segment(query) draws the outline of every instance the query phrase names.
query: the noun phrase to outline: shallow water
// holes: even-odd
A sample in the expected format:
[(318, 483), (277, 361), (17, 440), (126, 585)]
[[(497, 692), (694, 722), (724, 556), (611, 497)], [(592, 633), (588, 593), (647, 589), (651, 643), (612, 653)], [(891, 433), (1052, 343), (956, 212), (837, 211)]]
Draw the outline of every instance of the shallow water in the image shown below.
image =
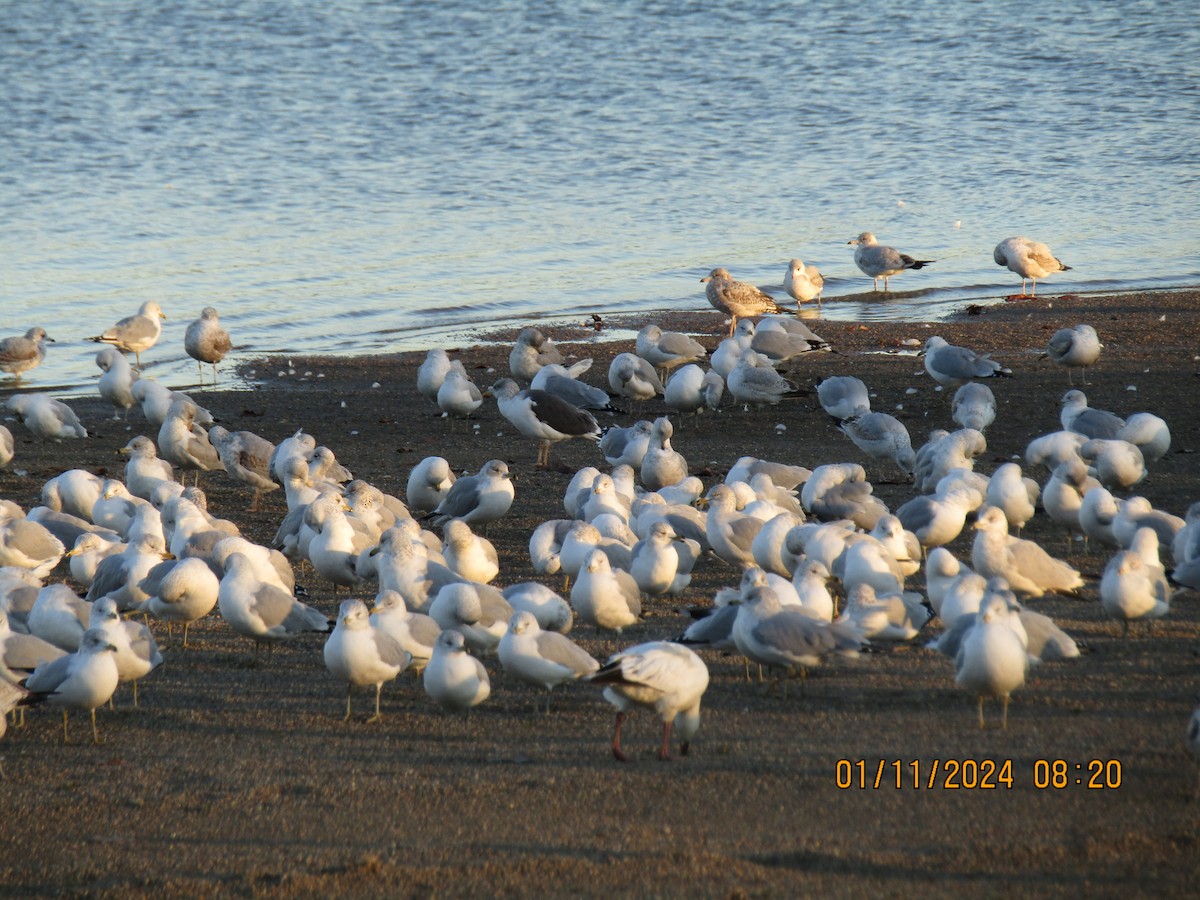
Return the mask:
[(1020, 282), (990, 259), (997, 241), (1020, 232), (1047, 242), (1074, 269), (1051, 280), (1042, 291), (1101, 291), (1200, 283), (1200, 243), (1195, 224), (1200, 36), (1184, 3), (1058, 3), (1031, 13), (1023, 2), (732, 3), (717, 12), (682, 3), (498, 3), (483, 12), (470, 3), (113, 2), (10, 5), (1, 21), (0, 270), (6, 336), (42, 324), (58, 341), (30, 385), (91, 386), (98, 375), (88, 337), (155, 298), (170, 317), (160, 346), (147, 353), (147, 375), (182, 384), (196, 379), (182, 348), (182, 329), (208, 304), (219, 309), (241, 355), (374, 352), (431, 346), (466, 327), (661, 308), (705, 308), (700, 275), (721, 264), (742, 280), (778, 286), (793, 255), (822, 268), (831, 298), (870, 290), (845, 242), (864, 230), (936, 265), (894, 279), (895, 296), (827, 305), (826, 317), (896, 319), (933, 315), (1012, 293)]

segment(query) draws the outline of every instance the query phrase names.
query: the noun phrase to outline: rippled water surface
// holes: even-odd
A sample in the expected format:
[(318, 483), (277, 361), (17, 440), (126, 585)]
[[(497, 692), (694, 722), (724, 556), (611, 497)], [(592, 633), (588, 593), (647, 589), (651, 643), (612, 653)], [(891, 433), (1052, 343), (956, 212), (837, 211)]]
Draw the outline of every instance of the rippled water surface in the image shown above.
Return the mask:
[(1047, 241), (1074, 270), (1054, 278), (1051, 290), (1110, 290), (1200, 284), (1200, 243), (1196, 223), (1200, 98), (1200, 36), (1189, 3), (1059, 2), (1033, 12), (1022, 2), (726, 3), (717, 11), (682, 2), (429, 3), (140, 0), (56, 3), (5, 3), (0, 18), (0, 301), (5, 335), (43, 324), (58, 341), (33, 384), (90, 385), (98, 374), (87, 337), (155, 298), (170, 317), (161, 346), (147, 354), (147, 373), (168, 380), (195, 376), (182, 351), (182, 329), (206, 304), (217, 307), (243, 356), (273, 352), (369, 352), (430, 346), (450, 329), (546, 317), (705, 306), (699, 276), (721, 264), (743, 280), (776, 286), (795, 255), (827, 273), (827, 296), (859, 295), (869, 288), (845, 242), (863, 230), (937, 265), (896, 277), (894, 299), (859, 298), (827, 306), (827, 317), (904, 318), (1009, 294), (1019, 282), (990, 259), (996, 242), (1018, 232)]

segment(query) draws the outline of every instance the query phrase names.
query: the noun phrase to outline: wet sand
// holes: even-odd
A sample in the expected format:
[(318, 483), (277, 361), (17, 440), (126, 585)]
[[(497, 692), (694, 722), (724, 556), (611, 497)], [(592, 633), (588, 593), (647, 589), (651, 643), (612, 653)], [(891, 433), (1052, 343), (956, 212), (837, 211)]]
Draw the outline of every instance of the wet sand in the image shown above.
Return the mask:
[[(102, 746), (89, 743), (86, 715), (71, 715), (72, 744), (63, 746), (59, 713), (36, 709), (0, 743), (0, 884), (5, 894), (170, 895), (629, 895), (772, 896), (881, 893), (1183, 894), (1194, 890), (1200, 837), (1196, 763), (1184, 751), (1184, 726), (1200, 698), (1200, 614), (1195, 593), (1182, 594), (1151, 635), (1136, 627), (1126, 639), (1099, 606), (1097, 580), (1109, 553), (1083, 547), (1039, 514), (1024, 531), (1090, 575), (1083, 600), (1052, 597), (1029, 604), (1052, 617), (1084, 646), (1081, 659), (1039, 666), (1012, 699), (1007, 730), (977, 728), (975, 700), (954, 686), (952, 662), (920, 646), (924, 639), (814, 671), (804, 694), (762, 696), (733, 657), (704, 654), (712, 675), (701, 728), (688, 758), (657, 762), (658, 721), (642, 711), (626, 727), (627, 765), (609, 754), (612, 713), (597, 689), (583, 684), (556, 691), (549, 716), (537, 710), (542, 694), (506, 678), (492, 657), (493, 697), (467, 718), (440, 714), (410, 674), (385, 688), (382, 723), (366, 724), (370, 692), (356, 693), (356, 717), (342, 722), (345, 688), (324, 670), (319, 636), (277, 649), (270, 665), (250, 665), (250, 646), (214, 615), (193, 629), (191, 648), (167, 647), (167, 663), (142, 683), (139, 709), (122, 687), (116, 712), (99, 712)], [(1067, 374), (1038, 356), (1056, 327), (1088, 321), (1106, 346), (1085, 390), (1092, 404), (1126, 414), (1146, 409), (1169, 421), (1174, 444), (1136, 492), (1179, 515), (1200, 495), (1200, 423), (1196, 415), (1200, 293), (1176, 292), (1106, 297), (1053, 297), (998, 306), (935, 325), (810, 322), (839, 352), (799, 360), (788, 376), (810, 388), (826, 374), (857, 374), (875, 393), (874, 407), (902, 417), (918, 445), (933, 428), (951, 428), (948, 391), (938, 391), (904, 341), (936, 335), (994, 353), (1015, 375), (991, 385), (1001, 408), (976, 469), (985, 473), (1020, 454), (1031, 437), (1056, 429)], [(251, 429), (276, 442), (303, 427), (358, 475), (401, 497), (410, 467), (433, 452), (470, 471), (496, 456), (517, 474), (515, 506), (490, 532), (503, 560), (498, 585), (530, 580), (527, 539), (538, 522), (561, 515), (561, 496), (574, 468), (604, 461), (591, 445), (559, 444), (550, 470), (534, 469), (535, 444), (516, 435), (487, 400), (471, 432), (451, 429), (414, 390), (419, 353), (391, 358), (258, 360), (254, 392), (194, 391), (229, 429)], [(731, 407), (677, 427), (674, 445), (709, 484), (744, 454), (806, 465), (859, 461), (878, 482), (895, 474), (866, 458), (823, 416), (813, 392), (760, 412)], [(0, 496), (32, 506), (44, 480), (71, 466), (120, 475), (116, 449), (145, 428), (140, 411), (114, 423), (98, 401), (73, 403), (95, 435), (86, 442), (42, 447), (16, 425), (17, 458), (0, 476)], [(707, 558), (682, 602), (653, 602), (647, 620), (618, 638), (579, 625), (571, 635), (596, 656), (683, 630), (680, 606), (706, 601), (738, 573)], [(236, 521), (250, 538), (268, 542), (284, 510), (279, 491), (248, 514), (249, 494), (215, 472), (202, 479), (212, 511)], [(1011, 762), (1012, 788), (953, 788), (928, 773), (952, 760)], [(629, 345), (599, 341), (584, 327), (550, 331), (566, 352), (596, 358), (590, 382), (602, 385), (609, 359)], [(653, 317), (714, 347), (725, 329), (718, 314), (706, 310)], [(489, 344), (459, 354), (481, 386), (507, 373), (507, 348)], [(1087, 788), (1090, 761), (1120, 761), (1120, 787)], [(1038, 760), (1065, 760), (1069, 782), (1061, 789), (1036, 787)], [(841, 761), (865, 761), (868, 787), (838, 788)], [(298, 575), (322, 609), (334, 611), (330, 589), (308, 570)], [(909, 485), (877, 482), (876, 492), (894, 509), (913, 493)], [(896, 789), (891, 765), (875, 789), (879, 761), (900, 761), (906, 783)], [(960, 559), (969, 560), (969, 533), (950, 546)], [(649, 315), (611, 323), (638, 329)]]

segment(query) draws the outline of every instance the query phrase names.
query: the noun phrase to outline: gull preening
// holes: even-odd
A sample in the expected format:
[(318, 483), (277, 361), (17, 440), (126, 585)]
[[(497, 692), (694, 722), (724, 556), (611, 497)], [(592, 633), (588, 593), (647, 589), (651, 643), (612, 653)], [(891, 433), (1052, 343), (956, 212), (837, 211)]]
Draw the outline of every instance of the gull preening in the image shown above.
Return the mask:
[(993, 254), (995, 262), (1022, 277), (1022, 296), (1025, 295), (1026, 280), (1032, 281), (1031, 297), (1036, 295), (1036, 282), (1052, 274), (1071, 269), (1054, 256), (1047, 245), (1022, 236), (1005, 239), (997, 245)]
[(933, 263), (936, 260), (920, 260), (901, 253), (892, 247), (878, 244), (875, 234), (863, 231), (858, 237), (846, 243), (857, 247), (854, 253), (854, 262), (862, 272), (873, 278), (873, 290), (878, 291), (878, 278), (884, 279), (884, 292), (890, 291), (889, 280), (891, 276), (909, 269), (917, 270)]

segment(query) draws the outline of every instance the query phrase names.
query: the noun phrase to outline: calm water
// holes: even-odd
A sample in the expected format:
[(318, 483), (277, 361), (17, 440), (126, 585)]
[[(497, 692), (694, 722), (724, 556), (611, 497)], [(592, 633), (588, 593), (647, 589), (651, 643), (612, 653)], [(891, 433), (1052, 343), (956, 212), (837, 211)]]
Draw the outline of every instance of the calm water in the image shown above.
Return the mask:
[(816, 264), (828, 275), (827, 297), (869, 290), (845, 242), (863, 230), (937, 265), (896, 278), (897, 299), (834, 304), (827, 317), (902, 318), (1011, 293), (1017, 280), (991, 261), (992, 246), (1019, 232), (1047, 241), (1074, 270), (1053, 280), (1051, 290), (1107, 290), (1200, 284), (1200, 238), (1195, 227), (1200, 169), (1200, 36), (1190, 2), (1057, 2), (1031, 12), (1026, 2), (726, 3), (716, 12), (682, 2), (472, 3), (55, 0), (0, 3), (0, 298), (4, 335), (42, 324), (59, 340), (33, 384), (91, 385), (99, 373), (85, 339), (153, 297), (170, 316), (162, 343), (147, 355), (147, 374), (181, 385), (196, 377), (182, 350), (182, 329), (206, 305), (216, 306), (244, 356), (273, 352), (370, 352), (432, 346), (464, 326), (640, 309), (704, 307), (700, 276), (716, 264), (760, 285), (778, 284), (792, 255)]

